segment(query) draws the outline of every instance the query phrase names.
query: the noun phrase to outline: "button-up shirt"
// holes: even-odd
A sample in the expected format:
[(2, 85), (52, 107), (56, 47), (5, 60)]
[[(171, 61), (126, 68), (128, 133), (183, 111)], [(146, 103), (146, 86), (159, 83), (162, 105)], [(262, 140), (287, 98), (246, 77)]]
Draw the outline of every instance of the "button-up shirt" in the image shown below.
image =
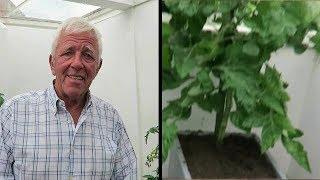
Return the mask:
[(108, 103), (94, 96), (88, 92), (87, 100), (76, 126), (75, 126), (71, 116), (67, 110), (64, 103), (57, 95), (54, 89), (53, 84), (45, 90), (29, 92), (15, 97), (5, 102), (0, 109), (0, 179), (6, 178), (11, 179), (78, 179), (128, 179), (133, 180), (137, 179), (137, 170), (136, 157), (122, 121), (117, 111)]

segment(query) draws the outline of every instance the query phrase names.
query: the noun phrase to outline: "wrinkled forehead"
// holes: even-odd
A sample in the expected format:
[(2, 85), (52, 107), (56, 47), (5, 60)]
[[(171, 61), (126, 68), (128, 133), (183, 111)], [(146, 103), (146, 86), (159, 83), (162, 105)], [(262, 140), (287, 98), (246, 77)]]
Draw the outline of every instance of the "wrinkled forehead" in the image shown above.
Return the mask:
[(76, 32), (72, 32), (70, 33), (66, 32), (62, 32), (59, 37), (57, 47), (57, 49), (66, 48), (72, 46), (77, 46), (86, 47), (97, 53), (98, 53), (98, 42), (96, 37), (94, 33), (90, 31), (88, 32), (79, 32), (81, 33)]

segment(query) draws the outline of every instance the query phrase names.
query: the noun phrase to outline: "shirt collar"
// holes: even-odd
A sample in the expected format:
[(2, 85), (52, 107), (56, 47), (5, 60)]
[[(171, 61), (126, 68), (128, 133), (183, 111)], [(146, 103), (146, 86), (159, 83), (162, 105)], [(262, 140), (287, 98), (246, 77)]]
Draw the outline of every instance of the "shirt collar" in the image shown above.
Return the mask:
[[(58, 110), (60, 108), (65, 108), (65, 106), (64, 101), (59, 98), (54, 88), (54, 82), (55, 84), (54, 79), (47, 90), (47, 94), (49, 101), (49, 103), (51, 107), (54, 112), (55, 115)], [(90, 90), (87, 93), (87, 99), (84, 108), (85, 111), (89, 110), (88, 109), (92, 104), (92, 96)]]

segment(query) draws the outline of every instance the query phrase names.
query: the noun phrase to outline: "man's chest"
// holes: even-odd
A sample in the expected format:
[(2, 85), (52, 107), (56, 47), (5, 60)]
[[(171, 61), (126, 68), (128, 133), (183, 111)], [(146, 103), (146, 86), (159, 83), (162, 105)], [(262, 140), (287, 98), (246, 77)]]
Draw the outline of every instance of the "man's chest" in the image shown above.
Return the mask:
[[(47, 179), (53, 177), (57, 179), (72, 176), (86, 176), (109, 177), (112, 173), (114, 161), (115, 161), (116, 145), (108, 132), (107, 127), (98, 123), (92, 123), (92, 121), (85, 121), (75, 130), (72, 126), (72, 122), (68, 117), (58, 116), (55, 120), (49, 121), (38, 120), (33, 119), (32, 123), (17, 124), (14, 129), (15, 136), (13, 151), (15, 163), (14, 164), (14, 168), (26, 179), (34, 177)], [(38, 118), (48, 118), (44, 117), (38, 116)]]

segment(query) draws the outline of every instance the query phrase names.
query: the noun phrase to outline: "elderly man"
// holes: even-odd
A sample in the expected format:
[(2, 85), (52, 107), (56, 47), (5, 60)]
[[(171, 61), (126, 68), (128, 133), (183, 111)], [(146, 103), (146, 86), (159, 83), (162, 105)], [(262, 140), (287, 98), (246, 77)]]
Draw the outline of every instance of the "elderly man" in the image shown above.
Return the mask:
[(0, 179), (97, 179), (137, 179), (136, 156), (118, 112), (108, 103), (92, 95), (89, 90), (90, 85), (101, 67), (102, 63), (101, 55), (102, 47), (100, 34), (92, 25), (80, 18), (71, 18), (61, 25), (53, 44), (49, 62), (52, 73), (55, 77), (50, 87), (42, 91), (35, 91), (16, 96), (3, 104), (0, 110), (1, 133), (0, 142)]

